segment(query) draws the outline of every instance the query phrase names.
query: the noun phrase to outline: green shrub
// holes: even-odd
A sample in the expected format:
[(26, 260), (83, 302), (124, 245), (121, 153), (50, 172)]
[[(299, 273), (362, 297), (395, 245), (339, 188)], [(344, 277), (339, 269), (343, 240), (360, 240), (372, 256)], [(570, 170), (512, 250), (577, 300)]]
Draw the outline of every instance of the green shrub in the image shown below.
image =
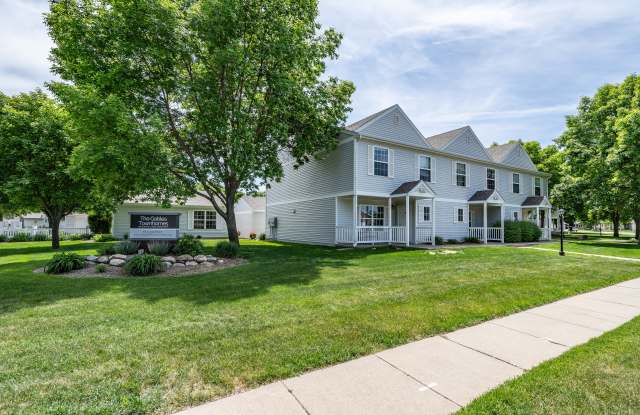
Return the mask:
[(138, 249), (138, 243), (137, 243), (133, 241), (126, 240), (118, 243), (114, 245), (114, 250), (116, 254), (121, 254), (128, 255), (137, 253)]
[(480, 239), (479, 239), (475, 237), (465, 237), (464, 240), (465, 243), (475, 243), (477, 244), (481, 243)]
[(50, 239), (48, 235), (43, 233), (36, 233), (32, 238), (33, 241), (46, 241)]
[(60, 239), (63, 240), (77, 241), (82, 240), (87, 240), (91, 239), (92, 235), (88, 233), (76, 234), (67, 234), (64, 233), (60, 234)]
[(136, 276), (142, 276), (151, 275), (159, 272), (162, 268), (162, 263), (161, 258), (155, 255), (144, 254), (142, 255), (138, 255), (129, 260), (125, 265), (125, 269), (128, 274)]
[(170, 250), (171, 247), (168, 242), (162, 241), (158, 241), (154, 242), (149, 242), (147, 246), (148, 248), (149, 253), (159, 256), (164, 256), (168, 254)]
[(54, 255), (52, 259), (45, 265), (45, 272), (52, 274), (56, 274), (70, 272), (70, 271), (83, 268), (85, 264), (84, 258), (76, 253), (68, 252), (61, 252)]
[(542, 233), (539, 227), (534, 223), (527, 221), (519, 221), (521, 232), (523, 242), (534, 242), (540, 239)]
[(443, 245), (444, 241), (444, 239), (440, 236), (435, 236), (435, 241), (436, 245)]
[(256, 238), (256, 234), (255, 232), (251, 232), (249, 236), (251, 240), (255, 240)]
[(460, 242), (456, 239), (447, 239), (447, 244), (449, 244), (454, 245), (459, 243)]
[(111, 255), (116, 254), (115, 245), (106, 245), (104, 246), (98, 247), (97, 250), (98, 254), (102, 256), (107, 256)]
[(5, 234), (0, 234), (0, 242), (7, 242), (8, 238)]
[(106, 233), (104, 234), (98, 234), (94, 235), (94, 241), (97, 242), (106, 242), (115, 241), (118, 239), (111, 234)]
[(92, 233), (107, 234), (110, 232), (112, 221), (112, 216), (110, 212), (91, 212), (88, 216), (88, 224), (90, 229)]
[(266, 239), (266, 235), (265, 233), (261, 233), (259, 237), (259, 238), (261, 241), (265, 241)]
[(105, 273), (107, 270), (107, 266), (104, 264), (100, 264), (96, 265), (96, 271), (99, 273)]
[(21, 233), (16, 233), (14, 236), (9, 239), (9, 242), (28, 242), (32, 240), (32, 235), (28, 233), (27, 233), (19, 232)]
[(177, 242), (173, 249), (174, 253), (178, 255), (182, 255), (186, 254), (194, 256), (204, 253), (204, 246), (201, 240), (196, 238), (191, 235), (183, 235)]
[(522, 242), (522, 236), (520, 222), (518, 221), (506, 220), (504, 223), (504, 241), (507, 243), (515, 243)]
[(237, 244), (226, 241), (222, 241), (216, 245), (215, 250), (216, 255), (220, 257), (229, 258), (234, 258), (238, 256), (239, 251), (239, 247)]

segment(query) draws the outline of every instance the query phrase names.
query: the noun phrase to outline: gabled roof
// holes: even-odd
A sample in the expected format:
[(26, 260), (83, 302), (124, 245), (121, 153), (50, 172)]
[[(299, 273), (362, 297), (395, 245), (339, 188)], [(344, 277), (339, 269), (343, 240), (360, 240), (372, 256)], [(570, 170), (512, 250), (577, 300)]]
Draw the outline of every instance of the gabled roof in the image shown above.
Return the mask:
[(467, 126), (449, 131), (428, 137), (425, 140), (432, 146), (437, 149), (443, 149), (449, 144), (463, 133), (470, 126)]
[(362, 119), (346, 127), (348, 131), (354, 132), (364, 136), (402, 144), (407, 144), (419, 147), (427, 148), (431, 147), (426, 142), (422, 134), (413, 123), (400, 106), (396, 104), (390, 107)]
[(435, 193), (424, 181), (420, 180), (416, 180), (403, 183), (395, 190), (390, 195), (404, 195), (413, 193), (414, 194), (421, 194), (427, 197), (434, 197)]
[(505, 201), (496, 189), (492, 189), (490, 190), (484, 190), (475, 192), (468, 200), (468, 202), (480, 202), (489, 201), (493, 203), (502, 203)]
[(508, 144), (497, 145), (489, 147), (487, 150), (492, 158), (497, 162), (503, 162), (503, 161), (517, 145), (516, 143), (506, 143)]
[(490, 147), (487, 151), (491, 156), (494, 161), (514, 167), (537, 171), (537, 167), (535, 166), (521, 142), (512, 142), (514, 143), (509, 143)]
[(532, 207), (541, 206), (546, 206), (550, 207), (551, 206), (546, 197), (547, 196), (528, 196), (522, 204), (522, 206), (534, 206)]
[(356, 131), (371, 121), (377, 118), (383, 114), (397, 106), (397, 104), (390, 107), (384, 109), (368, 116), (357, 121), (351, 124), (346, 126), (345, 128), (350, 131)]

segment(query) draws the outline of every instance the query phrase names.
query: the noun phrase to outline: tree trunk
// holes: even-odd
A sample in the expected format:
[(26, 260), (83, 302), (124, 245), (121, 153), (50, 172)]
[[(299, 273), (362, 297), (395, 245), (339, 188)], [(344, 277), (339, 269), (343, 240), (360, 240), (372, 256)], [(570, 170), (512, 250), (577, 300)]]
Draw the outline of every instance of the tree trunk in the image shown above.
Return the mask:
[(61, 219), (60, 217), (48, 217), (50, 228), (51, 226), (51, 247), (55, 250), (60, 248), (59, 226)]
[(227, 217), (226, 222), (228, 234), (228, 238), (230, 242), (234, 243), (239, 245), (239, 234), (237, 228), (235, 214), (235, 199), (237, 191), (237, 185), (233, 182), (226, 182), (225, 185), (225, 191), (227, 210)]
[(619, 233), (620, 221), (620, 216), (617, 212), (612, 215), (613, 229), (613, 237), (615, 238), (619, 238), (620, 232)]
[(640, 244), (640, 216), (634, 218), (635, 226), (635, 238), (639, 246)]

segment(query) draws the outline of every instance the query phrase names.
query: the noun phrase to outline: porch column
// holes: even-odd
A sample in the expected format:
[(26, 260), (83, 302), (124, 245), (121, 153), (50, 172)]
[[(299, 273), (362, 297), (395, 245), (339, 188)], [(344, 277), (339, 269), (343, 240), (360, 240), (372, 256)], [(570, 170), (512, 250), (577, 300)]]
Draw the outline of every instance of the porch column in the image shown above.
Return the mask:
[(538, 205), (536, 208), (536, 215), (535, 222), (538, 227), (540, 224), (540, 218), (539, 213), (540, 215), (540, 209)]
[(436, 245), (435, 237), (436, 233), (436, 201), (435, 196), (432, 200), (431, 216), (432, 226), (432, 246)]
[(501, 204), (500, 207), (501, 228), (501, 243), (504, 243), (504, 205)]
[(409, 246), (409, 241), (410, 221), (410, 213), (409, 215), (410, 208), (409, 197), (408, 193), (405, 197), (405, 224), (406, 230), (405, 228), (406, 236), (406, 246)]
[(335, 200), (335, 214), (334, 223), (335, 227), (334, 234), (334, 244), (337, 245), (338, 243), (338, 198), (336, 195)]
[(390, 245), (393, 241), (392, 219), (392, 200), (390, 196), (388, 199), (387, 213), (388, 217), (387, 227), (388, 225), (388, 237), (389, 243)]
[(487, 214), (487, 204), (486, 200), (483, 204), (483, 215), (484, 235), (484, 243), (487, 244), (488, 242), (488, 236), (487, 232), (488, 232), (487, 220), (488, 215)]
[(352, 204), (353, 204), (352, 208), (353, 214), (352, 212), (353, 218), (353, 245), (356, 246), (358, 241), (357, 240), (357, 229), (358, 217), (357, 219), (358, 208), (357, 204), (358, 202), (358, 198), (357, 194), (354, 194), (353, 197)]

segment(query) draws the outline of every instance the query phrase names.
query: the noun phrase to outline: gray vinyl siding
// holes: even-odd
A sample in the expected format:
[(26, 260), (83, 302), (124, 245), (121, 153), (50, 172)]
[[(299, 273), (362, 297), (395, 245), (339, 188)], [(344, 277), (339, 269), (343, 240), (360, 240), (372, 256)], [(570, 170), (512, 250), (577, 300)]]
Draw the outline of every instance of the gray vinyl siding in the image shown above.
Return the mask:
[(122, 205), (117, 209), (113, 215), (112, 228), (112, 234), (118, 238), (123, 238), (125, 234), (128, 234), (130, 229), (130, 212), (146, 212), (169, 213), (180, 213), (179, 224), (180, 235), (190, 234), (204, 238), (225, 238), (228, 236), (225, 222), (221, 217), (217, 216), (216, 221), (216, 230), (203, 230), (189, 229), (189, 216), (191, 211), (198, 210), (212, 210), (211, 207), (178, 206), (169, 208), (163, 208), (152, 205)]
[(267, 210), (267, 217), (277, 217), (278, 225), (275, 230), (267, 227), (269, 239), (287, 242), (294, 242), (325, 245), (335, 245), (335, 197), (327, 198), (305, 201), (272, 205), (268, 205)]
[(475, 135), (471, 129), (467, 129), (453, 141), (445, 147), (445, 151), (481, 160), (491, 161), (490, 157), (487, 154), (483, 146)]
[[(461, 240), (468, 236), (468, 205), (465, 203), (459, 203), (445, 202), (436, 200), (436, 230), (435, 234), (445, 239), (454, 239)], [(457, 208), (464, 208), (464, 223), (456, 223), (454, 220), (454, 215)]]
[(293, 163), (285, 163), (283, 167), (284, 175), (280, 182), (272, 181), (267, 191), (267, 204), (308, 199), (321, 198), (338, 193), (350, 193), (353, 189), (353, 140), (341, 144), (333, 151), (321, 159), (312, 158), (309, 162), (295, 169)]
[(398, 142), (399, 143), (406, 144), (428, 148), (422, 135), (415, 129), (410, 120), (408, 120), (402, 112), (397, 109), (394, 109), (360, 130), (359, 131), (362, 135), (385, 139)]
[(502, 163), (515, 167), (525, 169), (535, 169), (535, 165), (534, 165), (524, 149), (518, 144), (502, 161)]

